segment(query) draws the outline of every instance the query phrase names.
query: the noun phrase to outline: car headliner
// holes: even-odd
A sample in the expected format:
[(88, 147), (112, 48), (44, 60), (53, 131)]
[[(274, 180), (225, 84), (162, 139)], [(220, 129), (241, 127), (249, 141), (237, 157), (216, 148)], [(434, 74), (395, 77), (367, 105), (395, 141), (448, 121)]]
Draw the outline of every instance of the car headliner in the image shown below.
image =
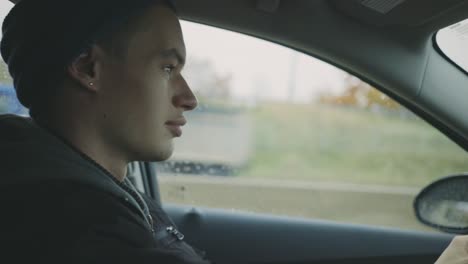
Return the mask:
[(388, 2), (388, 0), (327, 0), (222, 0), (173, 0), (181, 19), (212, 25), (269, 40), (295, 49), (319, 58), (360, 77), (389, 95), (428, 121), (468, 151), (468, 113), (468, 83), (468, 75), (453, 64), (442, 55), (434, 44), (434, 36), (438, 30), (468, 17), (468, 0), (406, 0), (385, 15), (362, 5), (362, 2)]

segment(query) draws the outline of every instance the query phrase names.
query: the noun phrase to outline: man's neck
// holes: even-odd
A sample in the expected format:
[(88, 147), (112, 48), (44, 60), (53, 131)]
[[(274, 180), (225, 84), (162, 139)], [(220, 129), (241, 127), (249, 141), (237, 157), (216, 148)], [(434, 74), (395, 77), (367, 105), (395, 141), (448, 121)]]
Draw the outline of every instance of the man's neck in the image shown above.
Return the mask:
[(39, 118), (34, 120), (38, 125), (44, 128), (60, 138), (77, 150), (98, 164), (119, 181), (123, 182), (126, 176), (128, 162), (114, 149), (110, 146), (107, 146), (105, 139), (99, 139), (99, 134), (95, 129), (84, 126), (81, 122), (60, 122), (60, 120), (54, 120)]

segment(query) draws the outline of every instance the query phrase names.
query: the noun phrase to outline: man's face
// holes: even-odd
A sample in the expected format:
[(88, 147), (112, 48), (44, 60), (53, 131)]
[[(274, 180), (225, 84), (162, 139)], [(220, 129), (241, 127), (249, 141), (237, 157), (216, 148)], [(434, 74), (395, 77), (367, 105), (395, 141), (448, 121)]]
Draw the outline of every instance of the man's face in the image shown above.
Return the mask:
[(176, 16), (169, 8), (162, 6), (154, 6), (144, 16), (137, 31), (129, 40), (127, 53), (124, 58), (116, 59), (109, 55), (107, 59), (102, 60), (102, 70), (99, 84), (102, 90), (98, 96), (101, 113), (106, 113), (101, 117), (105, 135), (101, 135), (131, 160), (144, 160), (161, 161), (169, 158), (173, 151), (173, 138), (181, 135), (180, 127), (185, 123), (183, 112), (194, 109), (198, 102), (180, 72), (185, 62), (186, 52), (180, 25)]

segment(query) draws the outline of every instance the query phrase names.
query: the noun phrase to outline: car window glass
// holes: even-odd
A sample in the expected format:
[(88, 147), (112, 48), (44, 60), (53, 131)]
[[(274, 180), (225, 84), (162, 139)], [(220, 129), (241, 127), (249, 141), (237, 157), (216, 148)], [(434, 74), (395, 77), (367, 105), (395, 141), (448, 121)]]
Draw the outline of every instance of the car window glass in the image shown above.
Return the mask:
[(188, 54), (188, 63), (184, 71), (185, 77), (198, 97), (200, 107), (186, 115), (188, 123), (183, 129), (183, 136), (175, 140), (175, 152), (170, 160), (156, 164), (163, 203), (168, 203), (325, 220), (422, 230), (430, 230), (417, 222), (412, 209), (412, 200), (422, 187), (440, 177), (468, 171), (467, 154), (438, 131), (390, 98), (356, 77), (312, 57), (272, 43), (236, 33), (188, 22), (182, 22)]
[[(3, 59), (0, 59), (0, 113), (8, 113), (19, 114), (23, 115), (27, 114), (27, 110), (20, 104), (16, 97), (15, 89), (14, 91), (13, 87), (12, 80), (8, 72), (8, 68)], [(10, 10), (13, 6), (12, 2), (6, 1), (0, 1), (0, 21), (2, 24), (4, 19)]]

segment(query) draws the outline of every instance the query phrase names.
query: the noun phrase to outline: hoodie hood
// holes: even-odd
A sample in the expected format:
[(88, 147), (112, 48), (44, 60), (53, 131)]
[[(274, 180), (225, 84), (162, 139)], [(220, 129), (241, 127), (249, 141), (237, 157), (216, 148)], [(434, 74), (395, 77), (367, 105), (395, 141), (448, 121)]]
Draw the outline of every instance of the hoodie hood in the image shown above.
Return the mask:
[(6, 185), (29, 184), (38, 184), (56, 181), (76, 183), (98, 189), (128, 202), (141, 212), (145, 218), (145, 214), (134, 197), (127, 192), (122, 186), (123, 184), (135, 190), (127, 178), (124, 183), (120, 184), (103, 170), (84, 157), (84, 155), (75, 150), (63, 141), (46, 130), (37, 125), (31, 118), (21, 117), (13, 115), (0, 115), (0, 165), (3, 175), (7, 175), (2, 180), (2, 184)]

